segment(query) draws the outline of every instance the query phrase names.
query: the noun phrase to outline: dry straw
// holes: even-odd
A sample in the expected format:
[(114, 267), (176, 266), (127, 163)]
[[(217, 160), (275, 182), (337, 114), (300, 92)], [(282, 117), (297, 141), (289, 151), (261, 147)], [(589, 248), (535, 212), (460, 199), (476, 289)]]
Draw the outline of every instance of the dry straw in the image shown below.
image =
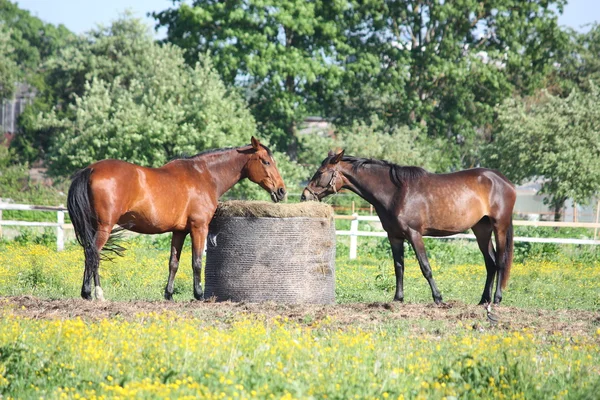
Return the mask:
[(283, 218), (300, 217), (323, 218), (329, 219), (333, 217), (333, 208), (327, 204), (316, 202), (307, 202), (287, 204), (276, 203), (272, 203), (264, 201), (236, 201), (220, 202), (214, 217), (245, 217), (268, 218)]

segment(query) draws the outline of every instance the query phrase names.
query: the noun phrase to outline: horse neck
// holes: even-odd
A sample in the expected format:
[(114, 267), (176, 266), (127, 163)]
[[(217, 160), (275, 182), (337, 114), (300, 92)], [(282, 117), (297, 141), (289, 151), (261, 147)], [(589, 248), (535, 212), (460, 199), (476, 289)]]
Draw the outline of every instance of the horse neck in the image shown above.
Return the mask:
[(250, 155), (239, 151), (242, 148), (234, 148), (219, 152), (211, 153), (200, 156), (194, 161), (205, 163), (209, 173), (215, 183), (217, 190), (217, 196), (219, 197), (229, 190), (233, 186), (238, 182), (246, 177), (245, 175), (244, 168), (248, 160)]
[(373, 205), (377, 210), (389, 208), (393, 194), (399, 189), (394, 184), (389, 177), (388, 167), (372, 164), (367, 167), (360, 167), (355, 171), (351, 163), (341, 163), (341, 170), (345, 178), (344, 187), (352, 191)]

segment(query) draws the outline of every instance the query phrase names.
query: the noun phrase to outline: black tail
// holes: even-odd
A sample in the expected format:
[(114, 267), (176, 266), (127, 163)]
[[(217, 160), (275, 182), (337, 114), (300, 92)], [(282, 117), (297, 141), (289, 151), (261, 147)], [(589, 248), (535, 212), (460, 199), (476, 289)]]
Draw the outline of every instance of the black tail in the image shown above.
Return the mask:
[(96, 234), (98, 227), (96, 213), (91, 204), (89, 190), (89, 185), (90, 177), (93, 171), (91, 168), (86, 168), (79, 171), (73, 175), (72, 182), (68, 193), (67, 206), (77, 239), (83, 248), (86, 259), (86, 264), (93, 265), (97, 265), (101, 258), (110, 260), (111, 258), (104, 252), (111, 252), (121, 256), (125, 248), (116, 244), (120, 238), (118, 234), (123, 228), (118, 228), (113, 230), (109, 239), (103, 247), (103, 252), (102, 256), (96, 247)]
[[(100, 255), (95, 243), (97, 228), (96, 214), (91, 205), (89, 191), (89, 183), (91, 174), (93, 170), (89, 168), (85, 168), (74, 174), (72, 180), (67, 199), (67, 207), (69, 212), (69, 216), (72, 222), (77, 240), (84, 249), (85, 261), (85, 274), (88, 282), (100, 260)], [(90, 294), (84, 295), (82, 288), (82, 296), (89, 299)]]

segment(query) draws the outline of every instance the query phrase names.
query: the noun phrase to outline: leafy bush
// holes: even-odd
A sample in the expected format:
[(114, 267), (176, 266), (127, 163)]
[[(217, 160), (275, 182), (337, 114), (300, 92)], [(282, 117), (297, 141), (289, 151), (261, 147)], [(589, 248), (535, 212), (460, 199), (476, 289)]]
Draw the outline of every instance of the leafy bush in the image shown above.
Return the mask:
[(327, 156), (329, 150), (336, 149), (345, 149), (345, 154), (353, 156), (386, 160), (401, 165), (414, 165), (421, 166), (432, 171), (442, 170), (446, 169), (442, 162), (441, 153), (436, 146), (427, 139), (421, 130), (404, 126), (398, 126), (391, 129), (387, 128), (381, 120), (374, 116), (369, 123), (355, 123), (350, 127), (342, 128), (335, 132), (335, 137), (325, 137), (314, 134), (308, 134), (300, 137), (301, 150), (298, 158), (300, 163), (308, 165), (315, 170)]

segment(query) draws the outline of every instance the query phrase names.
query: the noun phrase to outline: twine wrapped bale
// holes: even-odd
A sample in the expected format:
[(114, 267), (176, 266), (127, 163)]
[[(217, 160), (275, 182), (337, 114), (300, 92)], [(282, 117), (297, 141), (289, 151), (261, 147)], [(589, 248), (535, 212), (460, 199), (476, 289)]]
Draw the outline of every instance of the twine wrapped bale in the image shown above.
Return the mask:
[(294, 204), (276, 204), (264, 202), (228, 201), (220, 204), (209, 227), (205, 273), (207, 298), (216, 297), (217, 301), (257, 302), (268, 301), (290, 304), (324, 304), (333, 303), (335, 299), (335, 227), (332, 208), (328, 205), (314, 202)]

